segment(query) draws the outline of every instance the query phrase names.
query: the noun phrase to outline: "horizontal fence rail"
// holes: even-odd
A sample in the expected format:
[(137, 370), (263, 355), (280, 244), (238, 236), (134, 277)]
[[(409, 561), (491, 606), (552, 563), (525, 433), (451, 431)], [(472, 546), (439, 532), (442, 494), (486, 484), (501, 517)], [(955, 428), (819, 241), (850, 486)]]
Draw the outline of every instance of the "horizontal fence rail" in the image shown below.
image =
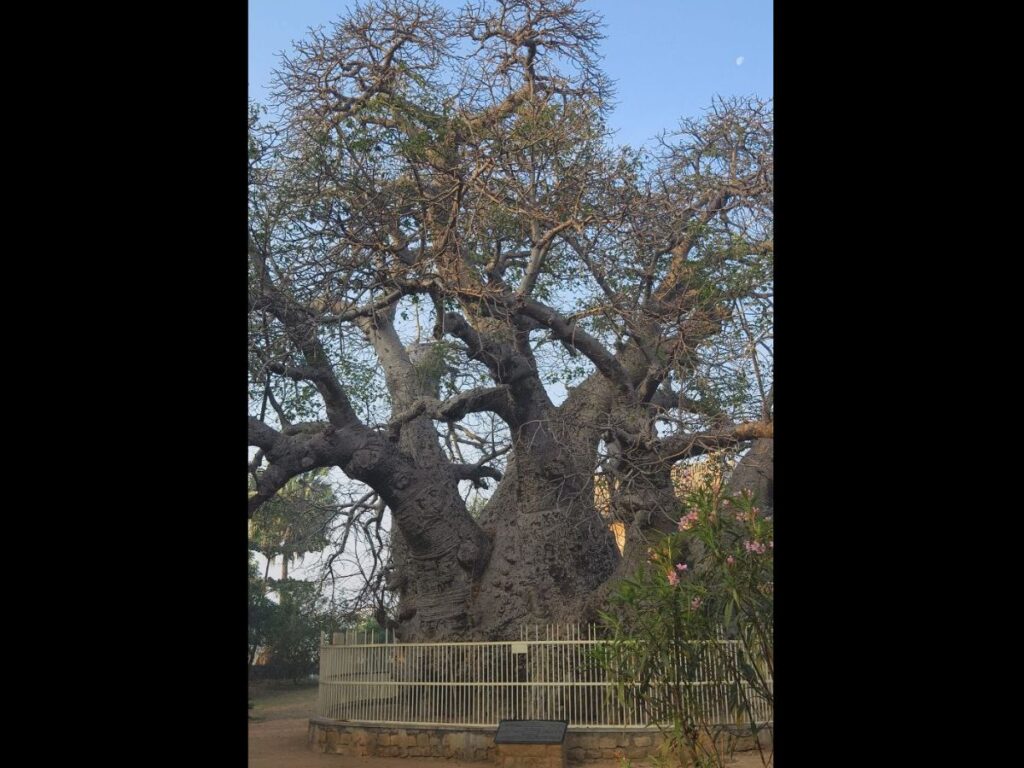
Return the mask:
[[(435, 726), (496, 727), (501, 719), (543, 719), (568, 720), (570, 728), (645, 728), (658, 719), (659, 709), (683, 701), (698, 708), (712, 724), (736, 724), (772, 721), (771, 703), (734, 675), (740, 651), (736, 640), (712, 641), (717, 647), (700, 649), (678, 670), (644, 690), (640, 685), (615, 683), (598, 662), (598, 655), (610, 647), (593, 626), (564, 625), (522, 629), (521, 641), (437, 643), (398, 643), (391, 633), (347, 633), (321, 648), (317, 714), (321, 717), (340, 721)], [(773, 683), (765, 680), (769, 692)]]

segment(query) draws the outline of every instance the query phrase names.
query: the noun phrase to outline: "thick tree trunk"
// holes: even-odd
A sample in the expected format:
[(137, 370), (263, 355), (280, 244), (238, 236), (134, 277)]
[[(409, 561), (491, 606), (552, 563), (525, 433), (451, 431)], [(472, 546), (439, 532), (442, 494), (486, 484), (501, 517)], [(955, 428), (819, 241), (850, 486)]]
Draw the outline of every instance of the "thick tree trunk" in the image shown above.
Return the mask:
[[(644, 560), (651, 539), (672, 529), (680, 511), (672, 490), (671, 465), (681, 457), (759, 435), (708, 434), (660, 441), (654, 433), (651, 406), (638, 394), (658, 387), (657, 365), (635, 345), (628, 345), (555, 408), (542, 387), (525, 334), (484, 334), (456, 315), (446, 316), (446, 328), (466, 344), (469, 356), (488, 366), (496, 386), (465, 393), (444, 405), (437, 401), (443, 360), (427, 345), (403, 349), (389, 315), (378, 314), (359, 322), (382, 365), (392, 402), (393, 421), (380, 430), (359, 423), (340, 387), (321, 361), (323, 351), (310, 341), (304, 351), (309, 368), (281, 370), (316, 382), (328, 406), (329, 426), (295, 425), (279, 433), (250, 419), (250, 439), (263, 450), (271, 466), (261, 477), (262, 497), (307, 467), (336, 464), (350, 477), (371, 486), (392, 512), (391, 550), (387, 586), (398, 594), (398, 636), (404, 640), (516, 637), (522, 624), (591, 621), (617, 579), (630, 573)], [(443, 452), (433, 421), (464, 413), (470, 401), (500, 415), (509, 426), (513, 447), (506, 473), (478, 521), (473, 519), (458, 492), (466, 468), (452, 463)], [(618, 445), (621, 456), (611, 500), (613, 516), (627, 525), (626, 551), (620, 556), (609, 526), (594, 504), (594, 478), (601, 440)], [(741, 468), (770, 495), (770, 440), (752, 449)]]
[(619, 558), (613, 536), (593, 505), (592, 462), (580, 461), (578, 466), (566, 468), (563, 462), (546, 468), (528, 456), (518, 455), (513, 461), (499, 491), (487, 508), (484, 529), (494, 542), (494, 551), (488, 568), (482, 576), (473, 609), (478, 634), (489, 637), (512, 636), (522, 624), (580, 621), (584, 599), (611, 575)]
[[(468, 596), (446, 585), (448, 562), (459, 557), (450, 552), (432, 560), (409, 556), (407, 528), (399, 521), (393, 543), (393, 586), (400, 589), (399, 636), (405, 639), (424, 637), (417, 620), (429, 602), (431, 617), (447, 614), (444, 624), (454, 629), (450, 637), (499, 638), (516, 636), (523, 624), (581, 621), (586, 597), (606, 581), (615, 569), (619, 558), (613, 535), (594, 505), (593, 480), (598, 431), (579, 429), (575, 412), (570, 420), (563, 409), (552, 409), (541, 428), (521, 428), (514, 436), (514, 449), (501, 483), (479, 519), (479, 528), (492, 550), (483, 568), (474, 573)], [(438, 494), (444, 481), (435, 475), (431, 482)], [(466, 562), (485, 562), (474, 555)]]
[[(670, 477), (671, 464), (648, 466), (627, 473), (615, 498), (617, 518), (629, 524), (625, 558), (620, 556), (607, 520), (601, 516), (594, 503), (594, 480), (598, 446), (611, 423), (636, 432), (645, 421), (645, 413), (623, 405), (617, 387), (598, 373), (573, 391), (558, 409), (543, 397), (522, 393), (513, 416), (513, 451), (504, 477), (478, 522), (493, 549), (482, 572), (474, 579), (466, 614), (448, 623), (462, 628), (461, 636), (498, 638), (516, 636), (522, 624), (587, 621), (596, 618), (596, 597), (605, 595), (617, 577), (632, 571), (645, 555), (651, 531), (667, 531), (678, 517)], [(446, 610), (437, 564), (409, 558), (404, 552), (402, 525), (393, 557), (397, 582), (402, 584), (399, 636), (410, 637), (415, 633), (415, 616), (409, 615), (410, 584), (419, 585), (419, 602), (436, 595), (435, 611)], [(635, 348), (619, 356), (638, 380), (647, 367)]]
[(774, 503), (773, 474), (774, 462), (774, 438), (763, 438), (754, 441), (751, 447), (735, 469), (730, 480), (729, 489), (730, 493), (737, 493), (745, 488), (753, 493), (755, 502), (768, 514), (772, 514)]
[(389, 587), (399, 593), (400, 636), (407, 640), (462, 636), (469, 627), (469, 610), (474, 586), (490, 557), (491, 543), (468, 513), (458, 491), (456, 481), (435, 464), (387, 444), (387, 439), (379, 433), (371, 433), (344, 471), (378, 489), (383, 501), (392, 511), (392, 538), (394, 542)]
[[(546, 465), (527, 452), (517, 453), (509, 464), (506, 475), (479, 522), (493, 550), (483, 570), (474, 575), (467, 594), (449, 586), (445, 559), (423, 560), (404, 556), (404, 536), (395, 533), (395, 561), (403, 588), (399, 635), (405, 639), (424, 638), (421, 612), (410, 614), (408, 605), (428, 606), (432, 626), (450, 628), (450, 637), (473, 638), (515, 638), (523, 624), (595, 621), (618, 581), (634, 572), (646, 560), (649, 547), (660, 537), (675, 530), (682, 508), (672, 486), (671, 465), (666, 463), (644, 472), (628, 472), (617, 481), (611, 497), (612, 516), (626, 524), (625, 550), (620, 557), (608, 525), (593, 504), (593, 453), (576, 445), (574, 455), (568, 443), (560, 454), (559, 461)], [(729, 487), (733, 493), (748, 487), (766, 508), (772, 503), (761, 487), (771, 488), (771, 440), (760, 440), (737, 467)]]

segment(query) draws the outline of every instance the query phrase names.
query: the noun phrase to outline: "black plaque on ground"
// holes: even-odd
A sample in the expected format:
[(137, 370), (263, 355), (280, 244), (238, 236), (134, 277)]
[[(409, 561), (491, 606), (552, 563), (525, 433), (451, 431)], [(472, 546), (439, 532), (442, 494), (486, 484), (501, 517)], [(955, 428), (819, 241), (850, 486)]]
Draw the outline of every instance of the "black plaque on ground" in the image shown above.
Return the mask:
[(546, 720), (501, 720), (495, 738), (495, 743), (520, 744), (559, 744), (563, 743), (567, 727), (567, 721)]

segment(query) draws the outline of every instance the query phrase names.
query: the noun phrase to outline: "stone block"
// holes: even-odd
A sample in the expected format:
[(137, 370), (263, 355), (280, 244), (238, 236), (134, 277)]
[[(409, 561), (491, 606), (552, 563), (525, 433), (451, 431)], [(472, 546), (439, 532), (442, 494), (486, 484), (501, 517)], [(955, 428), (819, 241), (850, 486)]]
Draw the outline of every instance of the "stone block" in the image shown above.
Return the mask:
[(467, 735), (471, 746), (474, 750), (479, 749), (485, 749), (493, 743), (493, 737), (489, 737), (485, 734), (477, 732), (468, 732)]

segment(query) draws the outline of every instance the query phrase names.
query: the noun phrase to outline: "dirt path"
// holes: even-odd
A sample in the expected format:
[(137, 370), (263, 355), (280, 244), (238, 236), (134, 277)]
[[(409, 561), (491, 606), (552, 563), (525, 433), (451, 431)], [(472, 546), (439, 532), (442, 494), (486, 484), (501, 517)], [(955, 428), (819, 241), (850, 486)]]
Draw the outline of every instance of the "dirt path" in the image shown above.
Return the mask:
[[(486, 764), (441, 759), (368, 757), (361, 758), (319, 753), (311, 750), (308, 744), (308, 720), (315, 712), (316, 688), (273, 689), (251, 694), (255, 705), (251, 711), (248, 740), (249, 751), (248, 768), (488, 768)], [(757, 753), (744, 753), (737, 756), (728, 768), (763, 768)], [(623, 768), (618, 762), (612, 761), (582, 763), (581, 768)], [(633, 763), (633, 768), (647, 768), (643, 763)]]

